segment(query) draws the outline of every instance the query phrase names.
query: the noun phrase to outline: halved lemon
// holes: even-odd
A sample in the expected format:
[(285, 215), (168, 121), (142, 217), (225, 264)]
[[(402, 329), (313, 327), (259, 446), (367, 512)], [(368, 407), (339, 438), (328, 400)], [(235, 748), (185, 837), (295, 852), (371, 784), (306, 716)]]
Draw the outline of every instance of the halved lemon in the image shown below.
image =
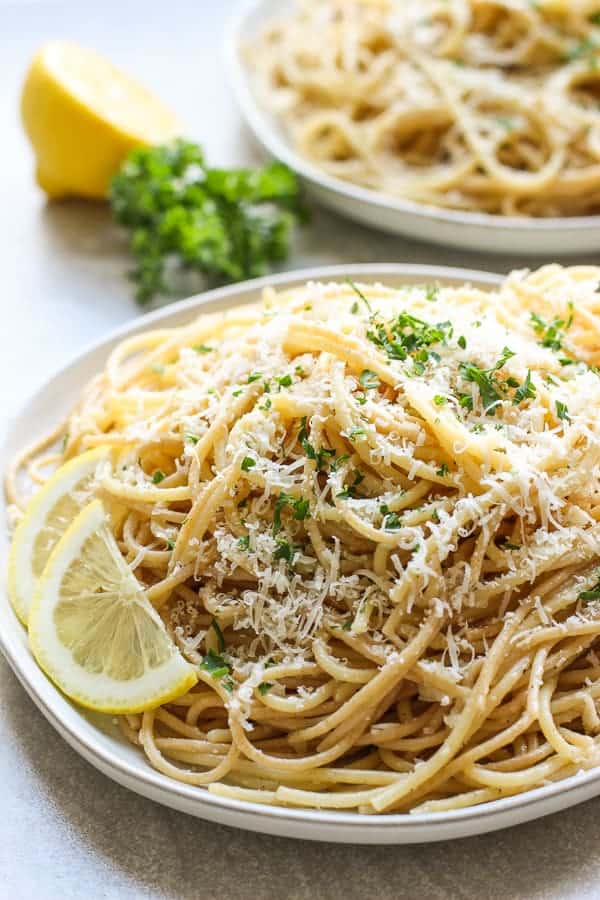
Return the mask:
[(78, 704), (98, 711), (118, 714), (139, 712), (166, 703), (190, 689), (198, 681), (194, 667), (187, 663), (171, 639), (160, 617), (147, 598), (143, 589), (124, 560), (108, 525), (108, 518), (101, 501), (95, 500), (80, 513), (55, 548), (37, 587), (30, 613), (29, 634), (31, 647), (38, 664), (57, 686)]
[(8, 566), (8, 579), (9, 595), (13, 608), (23, 624), (27, 625), (30, 606), (37, 582), (43, 571), (53, 549), (75, 517), (90, 500), (93, 481), (100, 464), (109, 458), (109, 449), (102, 447), (84, 453), (60, 467), (33, 498), (23, 519), (15, 530), (12, 540)]
[(98, 198), (105, 197), (111, 180), (124, 158), (134, 147), (165, 142), (183, 131), (176, 117), (159, 99), (114, 66), (111, 62), (92, 50), (67, 41), (51, 41), (40, 48), (32, 62), (23, 87), (21, 105), (23, 122), (36, 154), (38, 182), (50, 197), (78, 196)]

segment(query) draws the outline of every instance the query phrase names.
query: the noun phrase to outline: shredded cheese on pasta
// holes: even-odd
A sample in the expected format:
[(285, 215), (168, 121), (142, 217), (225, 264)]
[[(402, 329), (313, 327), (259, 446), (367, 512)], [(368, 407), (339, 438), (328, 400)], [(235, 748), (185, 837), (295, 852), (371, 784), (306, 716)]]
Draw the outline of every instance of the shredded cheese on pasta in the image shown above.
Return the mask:
[(184, 327), (142, 333), (120, 343), (67, 420), (65, 458), (100, 444), (112, 447), (112, 458), (98, 485), (121, 550), (201, 680), (188, 694), (157, 710), (121, 719), (123, 730), (160, 772), (219, 794), (273, 804), (350, 809), (366, 812), (449, 810), (517, 793), (600, 763), (600, 663), (595, 653), (600, 623), (600, 268), (547, 266), (534, 273), (514, 272), (497, 291), (415, 284), (402, 286), (309, 283), (279, 295), (268, 289), (261, 304), (199, 317)]

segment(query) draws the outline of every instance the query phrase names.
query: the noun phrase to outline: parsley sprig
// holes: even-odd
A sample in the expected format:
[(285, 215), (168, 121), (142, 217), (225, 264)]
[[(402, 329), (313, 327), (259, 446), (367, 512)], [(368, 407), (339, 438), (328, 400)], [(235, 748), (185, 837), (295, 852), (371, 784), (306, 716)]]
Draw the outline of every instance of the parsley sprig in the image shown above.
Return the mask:
[(286, 492), (280, 493), (275, 502), (273, 525), (273, 532), (275, 536), (282, 530), (282, 522), (281, 515), (284, 508), (288, 507), (293, 510), (293, 518), (298, 521), (302, 521), (309, 517), (310, 513), (310, 503), (308, 499), (304, 498), (296, 498), (292, 495)]
[[(503, 368), (507, 361), (516, 354), (505, 346), (497, 362), (491, 368), (483, 369), (473, 363), (460, 363), (459, 372), (466, 381), (477, 385), (484, 410), (487, 414), (495, 414), (498, 405), (503, 399), (499, 389), (500, 385), (496, 377), (498, 372)], [(471, 397), (463, 394), (459, 396), (461, 405), (468, 408), (472, 407)]]
[(132, 151), (111, 183), (109, 196), (113, 214), (117, 222), (130, 231), (129, 247), (135, 259), (135, 266), (130, 276), (136, 285), (136, 297), (141, 304), (160, 294), (166, 295), (174, 293), (174, 273), (186, 271), (204, 275), (212, 282), (236, 281), (265, 274), (273, 264), (287, 257), (289, 239), (294, 223), (305, 218), (299, 195), (299, 186), (295, 174), (283, 164), (275, 162), (258, 169), (218, 169), (207, 166), (201, 148), (195, 143), (180, 139), (165, 145), (138, 148)]
[(595, 600), (600, 600), (600, 577), (598, 581), (591, 589), (579, 593), (578, 599), (588, 602)]
[(550, 323), (534, 312), (530, 313), (531, 324), (533, 329), (540, 339), (539, 343), (543, 346), (557, 352), (562, 349), (565, 334), (570, 328), (573, 322), (574, 312), (574, 307), (572, 302), (568, 302), (569, 314), (566, 320), (556, 316)]

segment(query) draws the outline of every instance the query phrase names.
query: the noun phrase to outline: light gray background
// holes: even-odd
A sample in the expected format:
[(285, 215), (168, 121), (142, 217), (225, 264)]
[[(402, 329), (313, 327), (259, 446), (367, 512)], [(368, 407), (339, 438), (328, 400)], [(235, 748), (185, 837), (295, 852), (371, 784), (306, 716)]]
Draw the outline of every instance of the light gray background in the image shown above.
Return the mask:
[[(594, 801), (541, 821), (496, 834), (450, 843), (425, 846), (368, 848), (305, 843), (244, 833), (195, 820), (137, 797), (100, 775), (63, 743), (30, 702), (2, 658), (0, 662), (0, 896), (16, 900), (60, 898), (210, 898), (214, 900), (335, 900), (410, 898), (600, 898), (600, 801)], [(4, 429), (25, 395), (83, 344), (139, 313), (123, 275), (128, 261), (104, 206), (72, 202), (48, 207), (33, 182), (31, 157), (18, 122), (18, 95), (26, 63), (42, 39), (68, 37), (102, 50), (159, 93), (179, 114), (216, 164), (248, 163), (256, 158), (225, 84), (220, 55), (223, 24), (230, 9), (229, 2), (171, 0), (17, 3), (0, 2), (0, 430)], [(420, 261), (500, 270), (535, 264), (535, 260), (519, 261), (446, 251), (371, 232), (322, 211), (299, 238), (288, 267), (350, 261)]]

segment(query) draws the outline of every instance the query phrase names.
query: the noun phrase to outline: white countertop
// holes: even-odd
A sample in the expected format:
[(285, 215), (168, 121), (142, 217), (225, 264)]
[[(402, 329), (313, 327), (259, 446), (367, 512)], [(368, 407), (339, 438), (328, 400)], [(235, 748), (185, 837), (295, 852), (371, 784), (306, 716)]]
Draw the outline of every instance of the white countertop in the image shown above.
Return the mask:
[[(417, 898), (600, 898), (600, 801), (594, 801), (543, 820), (499, 833), (442, 845), (370, 848), (312, 844), (248, 834), (199, 821), (157, 806), (118, 787), (81, 760), (41, 717), (1, 658), (0, 663), (0, 871), (0, 894), (15, 900), (58, 898), (210, 898), (214, 900), (333, 900)], [(2, 277), (0, 340), (0, 429), (4, 429), (27, 393), (87, 342), (140, 313), (124, 275), (129, 262), (104, 206), (72, 202), (48, 206), (33, 182), (31, 157), (18, 123), (18, 94), (23, 72), (37, 44), (49, 37), (68, 37), (103, 51), (163, 96), (189, 126), (189, 133), (205, 146), (209, 159), (220, 165), (253, 162), (256, 158), (223, 80), (220, 57), (222, 28), (231, 3), (206, 0), (70, 2), (0, 2), (0, 270)], [(378, 261), (424, 262), (503, 271), (536, 261), (476, 256), (420, 245), (367, 230), (317, 210), (312, 223), (299, 237), (288, 268), (327, 263)]]

